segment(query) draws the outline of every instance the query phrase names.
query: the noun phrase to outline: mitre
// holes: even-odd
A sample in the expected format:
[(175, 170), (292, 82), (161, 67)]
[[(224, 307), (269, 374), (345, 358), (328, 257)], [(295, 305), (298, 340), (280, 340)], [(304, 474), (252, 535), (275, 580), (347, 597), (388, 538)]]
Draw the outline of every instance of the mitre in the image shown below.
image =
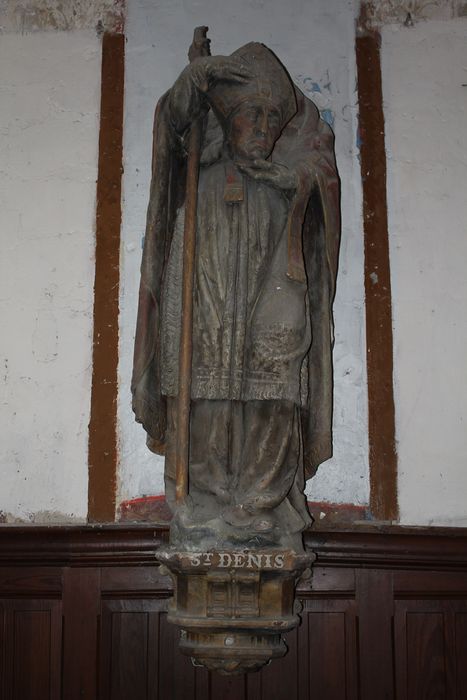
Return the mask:
[(297, 110), (297, 106), (294, 87), (288, 73), (273, 52), (261, 43), (251, 42), (235, 51), (231, 56), (247, 69), (251, 76), (246, 82), (238, 83), (220, 81), (210, 88), (208, 95), (209, 101), (218, 118), (223, 122), (244, 102), (261, 102), (277, 109), (280, 115), (282, 128), (293, 117)]

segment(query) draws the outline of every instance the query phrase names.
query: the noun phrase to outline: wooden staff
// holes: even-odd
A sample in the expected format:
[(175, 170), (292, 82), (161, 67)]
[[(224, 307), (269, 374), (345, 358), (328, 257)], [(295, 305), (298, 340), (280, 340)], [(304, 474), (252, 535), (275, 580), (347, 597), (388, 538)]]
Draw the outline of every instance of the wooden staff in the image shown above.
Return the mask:
[[(179, 362), (176, 437), (176, 502), (181, 505), (185, 502), (188, 492), (190, 413), (192, 366), (192, 344), (193, 298), (197, 208), (198, 179), (201, 145), (202, 145), (203, 119), (199, 118), (192, 123), (189, 136), (185, 204), (182, 293), (182, 311)], [(208, 27), (195, 28), (193, 41), (188, 53), (190, 62), (197, 57), (210, 55), (207, 33)]]

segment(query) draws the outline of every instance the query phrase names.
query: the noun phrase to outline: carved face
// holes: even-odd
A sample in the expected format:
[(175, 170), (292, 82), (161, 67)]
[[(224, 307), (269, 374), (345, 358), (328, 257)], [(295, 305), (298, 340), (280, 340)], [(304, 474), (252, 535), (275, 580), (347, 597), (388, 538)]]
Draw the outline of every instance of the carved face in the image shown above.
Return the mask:
[(270, 154), (281, 131), (281, 121), (279, 111), (275, 108), (266, 104), (250, 101), (241, 104), (233, 114), (229, 120), (227, 140), (232, 157), (237, 160), (243, 160), (266, 159)]

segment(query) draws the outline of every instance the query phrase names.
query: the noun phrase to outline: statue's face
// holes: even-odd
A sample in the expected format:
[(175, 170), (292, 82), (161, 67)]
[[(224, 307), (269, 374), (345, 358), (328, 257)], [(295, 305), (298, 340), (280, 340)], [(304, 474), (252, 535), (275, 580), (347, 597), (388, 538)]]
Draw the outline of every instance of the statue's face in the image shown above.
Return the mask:
[(256, 104), (252, 101), (241, 104), (230, 119), (228, 135), (228, 144), (232, 157), (237, 160), (245, 160), (266, 159), (272, 151), (275, 142), (279, 137), (281, 130), (280, 114), (274, 107), (260, 103)]

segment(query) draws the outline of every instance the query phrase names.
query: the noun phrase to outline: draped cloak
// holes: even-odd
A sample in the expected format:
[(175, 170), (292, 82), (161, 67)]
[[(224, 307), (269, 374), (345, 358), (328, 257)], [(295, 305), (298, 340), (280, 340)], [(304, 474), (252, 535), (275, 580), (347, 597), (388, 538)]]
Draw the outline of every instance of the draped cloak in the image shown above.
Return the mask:
[[(320, 119), (316, 106), (295, 88), (298, 110), (275, 144), (271, 158), (297, 172), (299, 185), (290, 199), (268, 187), (249, 182), (245, 186), (246, 197), (253, 187), (255, 199), (276, 197), (274, 206), (279, 213), (278, 221), (268, 222), (274, 244), (257, 261), (258, 268), (253, 277), (261, 280), (261, 297), (267, 306), (275, 289), (288, 288), (296, 296), (296, 288), (303, 291), (303, 313), (307, 316), (301, 325), (303, 337), (286, 339), (286, 347), (295, 346), (300, 365), (288, 362), (291, 373), (287, 378), (282, 371), (282, 386), (274, 394), (274, 373), (264, 375), (264, 357), (274, 364), (274, 324), (266, 324), (268, 336), (264, 336), (261, 310), (256, 309), (256, 324), (251, 324), (251, 302), (255, 294), (245, 301), (246, 314), (241, 325), (250, 332), (250, 340), (243, 338), (243, 357), (248, 356), (249, 380), (232, 371), (226, 378), (226, 366), (222, 367), (222, 338), (218, 344), (194, 338), (194, 369), (192, 397), (249, 400), (275, 398), (285, 398), (299, 404), (305, 476), (311, 478), (320, 464), (332, 455), (332, 356), (333, 333), (332, 304), (334, 296), (340, 233), (339, 184), (333, 148), (334, 138), (330, 127)], [(142, 262), (132, 384), (133, 408), (137, 421), (142, 423), (147, 435), (149, 448), (162, 455), (165, 451), (167, 424), (167, 396), (176, 394), (177, 332), (173, 320), (177, 313), (177, 303), (170, 285), (180, 268), (175, 262), (182, 229), (186, 156), (180, 136), (174, 131), (169, 112), (169, 91), (158, 103), (155, 114), (151, 186)], [(229, 164), (208, 152), (212, 145), (208, 142), (202, 159), (206, 164), (206, 176), (201, 172), (199, 187), (218, 200), (220, 195), (212, 192), (223, 185)], [(221, 348), (215, 362), (198, 357), (203, 348)], [(199, 197), (198, 228), (203, 218), (203, 206)], [(197, 307), (195, 298), (195, 335), (204, 324), (196, 322)], [(279, 324), (277, 338), (284, 340), (284, 324)], [(217, 367), (218, 371), (203, 373), (203, 360), (205, 367)], [(255, 369), (254, 352), (260, 355), (260, 367)], [(259, 221), (256, 227), (259, 240), (264, 222)], [(236, 300), (235, 289), (223, 299)], [(252, 327), (258, 330), (252, 343), (250, 331)], [(234, 393), (226, 396), (227, 383)], [(287, 348), (283, 347), (281, 353), (285, 357)], [(230, 328), (230, 341), (235, 336)], [(266, 201), (263, 212), (269, 211)]]

